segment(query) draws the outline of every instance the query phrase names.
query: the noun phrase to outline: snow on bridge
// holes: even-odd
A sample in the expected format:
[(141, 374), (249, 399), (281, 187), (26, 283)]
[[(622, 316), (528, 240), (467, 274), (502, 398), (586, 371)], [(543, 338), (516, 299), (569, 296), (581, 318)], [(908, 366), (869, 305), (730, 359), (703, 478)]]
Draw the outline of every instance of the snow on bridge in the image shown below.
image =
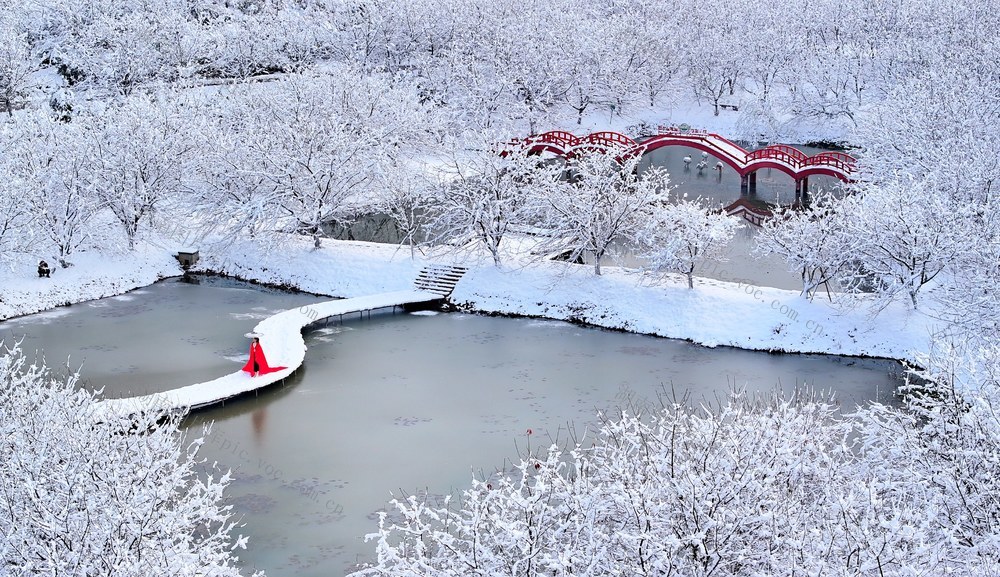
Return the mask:
[(261, 345), (270, 366), (287, 366), (283, 370), (254, 377), (240, 370), (207, 382), (198, 383), (171, 390), (134, 397), (104, 400), (95, 404), (95, 419), (100, 420), (123, 418), (139, 412), (166, 413), (202, 408), (267, 387), (289, 376), (304, 363), (306, 347), (301, 330), (309, 325), (325, 319), (357, 313), (363, 315), (374, 310), (434, 303), (445, 299), (465, 272), (465, 267), (433, 265), (423, 269), (415, 282), (417, 290), (399, 291), (353, 298), (324, 301), (281, 312), (261, 321), (253, 330), (259, 335)]
[(660, 127), (656, 135), (638, 141), (619, 133), (608, 131), (597, 132), (581, 137), (565, 131), (552, 131), (528, 137), (518, 142), (531, 153), (549, 152), (568, 157), (592, 150), (618, 153), (619, 157), (644, 154), (665, 146), (684, 146), (697, 149), (713, 155), (733, 169), (744, 178), (763, 168), (774, 168), (791, 176), (797, 183), (813, 175), (825, 175), (851, 182), (856, 171), (856, 159), (845, 153), (832, 151), (809, 155), (789, 145), (770, 145), (754, 151), (749, 151), (723, 136), (705, 131), (672, 127)]

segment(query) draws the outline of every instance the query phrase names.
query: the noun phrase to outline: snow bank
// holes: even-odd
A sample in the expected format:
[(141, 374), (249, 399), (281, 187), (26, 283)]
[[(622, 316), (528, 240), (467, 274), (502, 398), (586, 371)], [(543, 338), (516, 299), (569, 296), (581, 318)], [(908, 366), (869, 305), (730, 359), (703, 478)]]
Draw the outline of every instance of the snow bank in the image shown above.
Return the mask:
[(730, 346), (753, 350), (883, 357), (914, 361), (918, 352), (927, 350), (935, 320), (922, 312), (909, 310), (903, 305), (890, 307), (874, 319), (862, 299), (849, 300), (854, 308), (847, 309), (819, 299), (811, 303), (796, 292), (744, 283), (695, 278), (695, 289), (688, 289), (683, 275), (672, 275), (663, 281), (642, 286), (637, 275), (614, 267), (602, 267), (603, 275), (595, 276), (590, 267), (548, 263), (512, 272), (485, 267), (470, 270), (456, 288), (450, 299), (462, 308), (485, 313), (534, 316), (579, 322), (606, 328), (687, 340), (706, 346)]
[(161, 279), (182, 274), (179, 263), (171, 254), (158, 249), (148, 248), (125, 254), (105, 254), (92, 251), (73, 254), (74, 265), (68, 268), (59, 268), (57, 263), (48, 262), (54, 268), (50, 278), (37, 278), (37, 261), (24, 259), (16, 260), (7, 272), (0, 277), (0, 320), (30, 314), (57, 307), (120, 294), (151, 284)]
[(314, 249), (310, 238), (291, 236), (281, 242), (280, 250), (264, 251), (249, 243), (235, 244), (217, 252), (202, 251), (200, 261), (194, 271), (215, 272), (254, 282), (291, 287), (301, 291), (347, 298), (410, 289), (419, 270), (427, 262), (421, 259), (411, 262), (408, 249), (389, 245), (363, 242), (324, 240), (322, 249)]

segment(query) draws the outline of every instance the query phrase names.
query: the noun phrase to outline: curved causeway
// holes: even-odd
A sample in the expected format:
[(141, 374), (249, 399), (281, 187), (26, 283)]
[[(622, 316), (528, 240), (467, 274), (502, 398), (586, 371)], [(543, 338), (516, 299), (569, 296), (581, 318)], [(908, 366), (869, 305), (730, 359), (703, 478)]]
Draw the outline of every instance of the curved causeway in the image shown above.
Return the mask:
[(362, 313), (384, 308), (424, 304), (444, 300), (445, 294), (428, 290), (408, 290), (353, 298), (325, 301), (280, 312), (258, 323), (253, 330), (260, 335), (261, 343), (272, 365), (288, 367), (283, 370), (254, 377), (240, 370), (207, 382), (198, 383), (171, 390), (133, 397), (99, 401), (95, 406), (99, 420), (145, 412), (163, 412), (184, 411), (210, 406), (241, 395), (261, 389), (286, 378), (303, 364), (306, 348), (301, 329), (325, 319), (355, 313)]

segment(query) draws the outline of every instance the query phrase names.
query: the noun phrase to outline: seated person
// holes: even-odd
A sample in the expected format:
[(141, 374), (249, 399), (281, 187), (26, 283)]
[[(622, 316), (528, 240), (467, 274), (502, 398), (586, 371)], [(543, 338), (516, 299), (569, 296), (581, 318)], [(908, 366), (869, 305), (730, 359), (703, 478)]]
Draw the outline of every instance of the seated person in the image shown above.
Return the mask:
[(50, 278), (51, 271), (46, 261), (43, 260), (39, 262), (38, 268), (38, 272), (39, 278), (45, 277), (46, 278)]

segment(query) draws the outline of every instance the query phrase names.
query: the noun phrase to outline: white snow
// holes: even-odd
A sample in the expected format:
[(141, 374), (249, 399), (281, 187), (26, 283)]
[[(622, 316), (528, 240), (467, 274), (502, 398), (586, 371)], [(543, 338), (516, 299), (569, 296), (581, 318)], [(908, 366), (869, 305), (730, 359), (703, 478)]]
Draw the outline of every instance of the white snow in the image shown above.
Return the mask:
[(152, 247), (142, 247), (133, 252), (122, 254), (116, 253), (80, 252), (73, 255), (74, 266), (65, 269), (56, 266), (50, 278), (38, 278), (36, 272), (37, 260), (21, 259), (14, 261), (9, 270), (0, 276), (0, 320), (47, 310), (64, 305), (119, 295), (168, 277), (181, 275), (182, 271), (176, 259), (168, 252)]

